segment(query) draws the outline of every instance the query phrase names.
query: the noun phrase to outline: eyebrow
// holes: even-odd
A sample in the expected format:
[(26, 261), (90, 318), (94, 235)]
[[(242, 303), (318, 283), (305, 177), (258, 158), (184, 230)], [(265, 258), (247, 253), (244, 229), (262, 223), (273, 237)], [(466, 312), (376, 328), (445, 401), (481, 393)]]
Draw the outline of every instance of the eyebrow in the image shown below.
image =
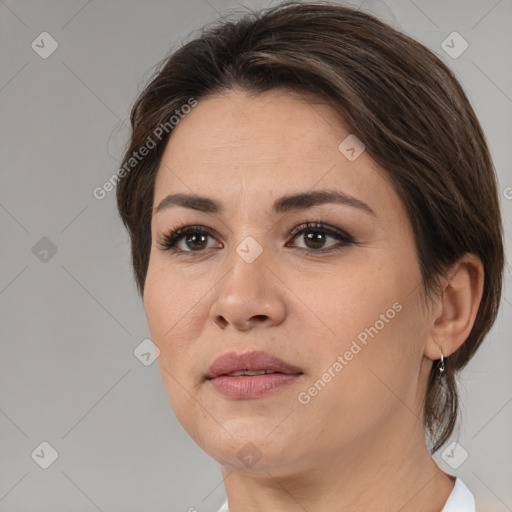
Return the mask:
[[(352, 196), (336, 190), (322, 190), (286, 195), (276, 200), (273, 205), (273, 211), (276, 213), (286, 213), (292, 211), (306, 209), (319, 205), (330, 203), (341, 204), (357, 208), (370, 214), (375, 217), (377, 216), (373, 209), (365, 202)], [(212, 214), (218, 214), (223, 213), (224, 209), (222, 204), (210, 198), (193, 194), (187, 194), (179, 193), (175, 194), (167, 195), (158, 205), (155, 210), (155, 214), (170, 207), (178, 206)]]

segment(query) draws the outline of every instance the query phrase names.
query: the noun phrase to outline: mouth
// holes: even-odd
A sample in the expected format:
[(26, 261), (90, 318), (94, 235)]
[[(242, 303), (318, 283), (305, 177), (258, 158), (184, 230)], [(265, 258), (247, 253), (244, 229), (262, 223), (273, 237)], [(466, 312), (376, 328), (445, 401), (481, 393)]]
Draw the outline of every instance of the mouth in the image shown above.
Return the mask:
[(265, 352), (253, 351), (239, 354), (233, 352), (221, 355), (214, 361), (205, 377), (206, 381), (210, 383), (216, 391), (231, 398), (244, 399), (257, 398), (279, 388), (290, 385), (298, 380), (303, 374), (301, 369)]
[(225, 375), (228, 376), (251, 376), (269, 374), (278, 374), (276, 373), (284, 374), (283, 372), (279, 372), (267, 369), (255, 370), (249, 370), (246, 369), (242, 370), (236, 370)]

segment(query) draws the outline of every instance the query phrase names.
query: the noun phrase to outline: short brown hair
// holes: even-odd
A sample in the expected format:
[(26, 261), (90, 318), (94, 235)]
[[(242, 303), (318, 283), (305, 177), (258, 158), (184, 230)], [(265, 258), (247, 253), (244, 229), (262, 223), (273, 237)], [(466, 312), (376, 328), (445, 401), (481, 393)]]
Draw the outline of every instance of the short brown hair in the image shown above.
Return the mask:
[[(482, 129), (461, 86), (446, 65), (424, 46), (366, 13), (329, 2), (304, 3), (291, 1), (257, 12), (250, 12), (234, 20), (227, 18), (205, 27), (199, 35), (166, 58), (153, 78), (136, 101), (131, 112), (132, 137), (123, 160), (124, 167), (155, 131), (193, 97), (197, 100), (236, 88), (255, 94), (282, 87), (315, 94), (336, 109), (348, 129), (364, 142), (367, 152), (386, 172), (386, 176), (403, 201), (413, 228), (425, 297), (432, 297), (448, 267), (466, 253), (476, 254), (482, 260), (485, 276), (483, 295), (473, 328), (463, 345), (447, 359), (443, 379), (436, 378), (436, 364), (432, 367), (424, 405), (424, 425), (434, 453), (452, 434), (457, 418), (458, 404), (455, 374), (468, 363), (494, 322), (500, 303), (504, 262), (503, 233), (495, 172)], [(132, 167), (119, 182), (117, 188), (118, 210), (131, 238), (132, 264), (139, 293), (143, 295), (151, 245), (151, 221), (155, 178), (166, 143), (171, 134), (171, 129), (149, 153)]]

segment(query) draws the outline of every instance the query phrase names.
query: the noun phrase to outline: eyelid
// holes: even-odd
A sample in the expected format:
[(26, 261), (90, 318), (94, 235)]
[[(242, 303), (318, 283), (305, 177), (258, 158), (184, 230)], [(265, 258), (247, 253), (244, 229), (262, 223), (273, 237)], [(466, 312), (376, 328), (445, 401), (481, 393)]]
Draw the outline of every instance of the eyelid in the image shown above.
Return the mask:
[[(289, 231), (288, 236), (294, 240), (301, 234), (308, 231), (317, 231), (322, 232), (338, 240), (338, 244), (334, 244), (334, 249), (310, 249), (299, 247), (295, 247), (302, 252), (320, 255), (335, 251), (345, 246), (357, 243), (353, 236), (346, 231), (329, 224), (324, 223), (320, 221), (307, 221), (299, 224)], [(215, 229), (201, 225), (189, 224), (184, 224), (177, 227), (173, 228), (157, 242), (158, 247), (165, 252), (170, 252), (179, 255), (203, 255), (207, 253), (206, 249), (195, 251), (188, 251), (175, 248), (178, 242), (190, 232), (197, 234), (197, 233), (214, 238), (221, 238)], [(221, 245), (223, 247), (222, 241), (218, 243)], [(289, 242), (285, 246), (290, 247)]]
[(189, 233), (197, 233), (214, 238), (220, 238), (220, 235), (212, 228), (200, 225), (192, 224), (183, 224), (173, 228), (172, 228), (165, 234), (162, 235), (161, 239), (157, 240), (157, 244), (160, 249), (166, 252), (183, 253), (203, 253), (206, 251), (183, 251), (176, 248), (176, 244), (185, 236)]
[(323, 222), (319, 221), (305, 221), (294, 228), (290, 231), (289, 236), (295, 237), (303, 232), (308, 230), (313, 231), (322, 231), (333, 236), (337, 236), (343, 238), (352, 242), (356, 242), (355, 241), (354, 237), (344, 230)]

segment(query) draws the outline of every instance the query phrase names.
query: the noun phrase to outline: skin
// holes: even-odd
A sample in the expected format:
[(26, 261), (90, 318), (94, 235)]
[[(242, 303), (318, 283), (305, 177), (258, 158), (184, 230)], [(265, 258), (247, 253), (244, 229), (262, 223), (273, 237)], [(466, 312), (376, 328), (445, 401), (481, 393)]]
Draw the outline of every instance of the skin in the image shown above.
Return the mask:
[[(354, 161), (349, 161), (337, 147), (350, 134), (332, 108), (311, 96), (278, 89), (254, 96), (238, 90), (200, 100), (197, 106), (175, 127), (167, 145), (155, 182), (151, 253), (144, 293), (144, 304), (152, 339), (161, 351), (158, 362), (165, 389), (177, 418), (196, 443), (221, 464), (231, 512), (254, 511), (441, 511), (452, 489), (454, 479), (439, 469), (425, 447), (421, 405), (432, 360), (453, 353), (467, 338), (475, 318), (483, 287), (483, 267), (478, 259), (469, 254), (451, 269), (442, 297), (430, 307), (425, 306), (412, 229), (403, 205), (377, 164), (364, 152)], [(203, 378), (214, 359), (225, 352), (266, 351), (300, 368), (304, 373), (296, 382), (257, 399), (241, 400), (224, 397)], [(285, 194), (333, 188), (366, 202), (376, 214), (343, 204), (326, 204), (281, 214), (272, 213), (272, 202)], [(395, 302), (403, 307), (308, 404), (299, 403), (298, 394), (309, 389), (365, 329), (374, 325)], [(341, 244), (329, 235), (321, 245), (308, 244), (303, 233), (290, 238), (291, 229), (307, 221), (319, 221), (350, 233), (356, 242), (329, 253), (325, 251)], [(164, 250), (157, 244), (173, 229), (183, 224), (207, 226), (216, 232), (198, 251), (183, 237), (177, 246), (188, 253), (178, 255)], [(225, 212), (212, 214), (178, 206), (155, 211), (161, 200), (171, 193), (195, 193), (221, 202)], [(248, 264), (235, 250), (250, 235), (264, 250), (256, 260)], [(247, 442), (256, 446), (262, 457), (249, 468), (236, 454)], [(316, 250), (316, 254), (305, 254), (301, 248)]]

